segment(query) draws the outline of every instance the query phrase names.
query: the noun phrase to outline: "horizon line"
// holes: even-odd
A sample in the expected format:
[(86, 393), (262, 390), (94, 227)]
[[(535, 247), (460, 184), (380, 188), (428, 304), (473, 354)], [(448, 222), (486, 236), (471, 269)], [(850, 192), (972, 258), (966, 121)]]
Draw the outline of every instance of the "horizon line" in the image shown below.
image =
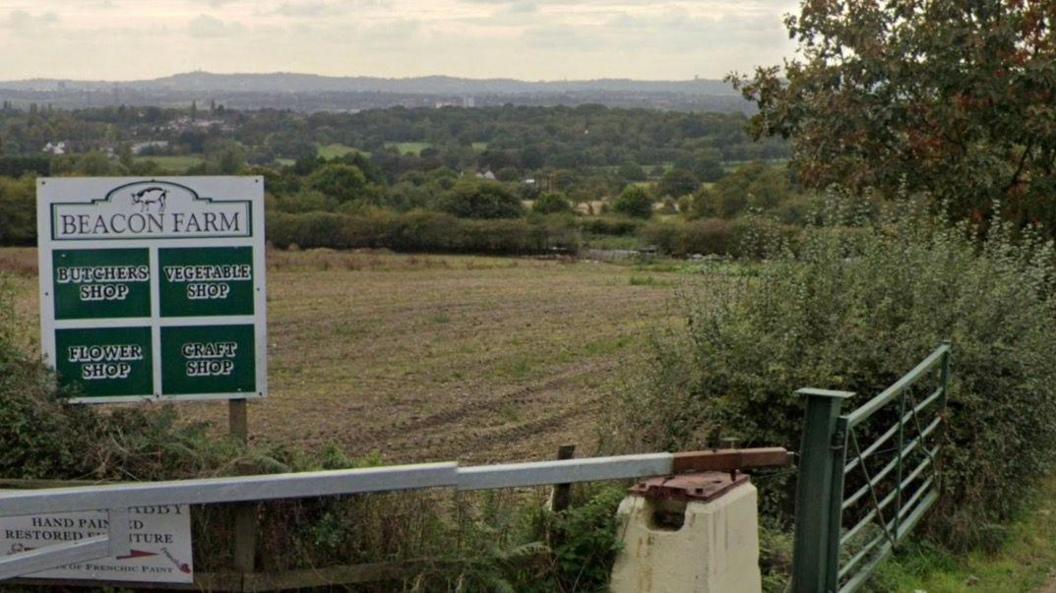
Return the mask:
[(77, 78), (50, 76), (38, 76), (26, 78), (3, 78), (0, 82), (62, 81), (96, 83), (128, 83), (153, 81), (185, 75), (202, 74), (217, 76), (253, 76), (286, 75), (309, 76), (330, 79), (351, 79), (362, 78), (398, 81), (428, 78), (446, 78), (479, 82), (496, 81), (509, 81), (529, 83), (563, 83), (613, 81), (624, 81), (650, 83), (669, 82), (725, 82), (724, 78), (708, 78), (698, 76), (686, 79), (649, 79), (625, 77), (573, 78), (553, 79), (528, 79), (512, 77), (485, 77), (481, 78), (443, 74), (430, 74), (411, 76), (393, 77), (365, 74), (353, 74), (335, 75), (298, 71), (286, 71), (282, 70), (255, 72), (248, 71), (240, 72), (219, 72), (197, 69), (161, 75), (149, 78), (107, 79)]

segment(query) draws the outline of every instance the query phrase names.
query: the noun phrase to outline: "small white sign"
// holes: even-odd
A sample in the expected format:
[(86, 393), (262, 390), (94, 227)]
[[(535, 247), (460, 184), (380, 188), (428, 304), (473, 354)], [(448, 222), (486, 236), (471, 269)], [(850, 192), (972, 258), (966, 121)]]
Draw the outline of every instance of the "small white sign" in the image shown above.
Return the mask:
[[(131, 551), (128, 556), (103, 558), (76, 563), (28, 575), (27, 578), (88, 580), (134, 582), (193, 583), (193, 564), (189, 506), (185, 505), (161, 505), (131, 508), (128, 516)], [(7, 555), (108, 534), (108, 518), (105, 512), (78, 512), (0, 518), (0, 555)]]

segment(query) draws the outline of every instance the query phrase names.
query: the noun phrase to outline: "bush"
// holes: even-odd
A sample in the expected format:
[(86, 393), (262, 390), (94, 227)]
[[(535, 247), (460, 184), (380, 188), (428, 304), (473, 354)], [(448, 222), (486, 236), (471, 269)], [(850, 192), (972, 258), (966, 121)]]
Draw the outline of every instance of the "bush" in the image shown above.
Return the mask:
[(629, 182), (638, 182), (647, 180), (647, 175), (644, 169), (637, 163), (633, 161), (626, 161), (619, 166), (617, 173), (620, 178)]
[(550, 192), (542, 195), (531, 205), (534, 212), (545, 214), (552, 214), (572, 211), (572, 205), (564, 195), (558, 193)]
[(307, 177), (306, 182), (308, 187), (340, 202), (348, 202), (359, 198), (366, 185), (366, 177), (360, 169), (353, 165), (338, 163), (328, 163), (315, 170)]
[(622, 217), (610, 216), (589, 216), (577, 219), (579, 227), (583, 232), (595, 234), (623, 236), (636, 234), (643, 224), (641, 220)]
[(701, 221), (693, 221), (667, 220), (650, 223), (642, 229), (642, 237), (648, 244), (656, 246), (662, 253), (676, 257), (682, 257), (693, 254), (707, 254), (726, 255), (730, 254), (730, 222), (717, 219), (708, 219)]
[(642, 230), (642, 238), (650, 244), (655, 245), (664, 253), (676, 257), (698, 254), (726, 255), (750, 259), (761, 259), (773, 252), (795, 247), (799, 232), (796, 228), (761, 217), (752, 216), (731, 221), (717, 218), (697, 219), (687, 221), (673, 220), (659, 221), (648, 224)]
[(34, 184), (32, 178), (28, 176), (17, 180), (0, 177), (0, 245), (31, 245), (36, 243), (36, 205)]
[[(1056, 270), (1053, 248), (1030, 233), (1015, 241), (1009, 227), (996, 223), (980, 246), (972, 229), (934, 220), (907, 204), (898, 218), (846, 232), (820, 228), (807, 229), (797, 255), (788, 250), (768, 254), (772, 260), (748, 283), (709, 283), (687, 302), (688, 325), (657, 336), (642, 382), (630, 388), (615, 409), (612, 434), (625, 434), (624, 446), (659, 451), (699, 446), (701, 440), (721, 427), (737, 432), (745, 445), (799, 447), (803, 420), (802, 403), (793, 390), (806, 386), (848, 390), (859, 394), (847, 407), (852, 409), (902, 376), (945, 339), (953, 339), (954, 365), (943, 476), (945, 491), (930, 521), (931, 532), (949, 545), (964, 546), (982, 542), (992, 535), (991, 524), (1007, 520), (1023, 497), (1023, 490), (1052, 469), (1056, 442), (1056, 309), (1053, 293)], [(791, 480), (769, 495), (767, 509), (788, 515)]]
[(352, 214), (318, 212), (302, 213), (269, 212), (267, 218), (268, 240), (275, 246), (281, 248), (297, 245), (303, 248), (331, 248), (335, 249), (384, 248), (406, 252), (473, 253), (519, 255), (545, 253), (555, 249), (573, 252), (578, 251), (580, 243), (579, 232), (572, 217), (558, 215), (516, 219), (483, 220), (461, 219), (446, 213), (418, 210), (402, 213), (376, 209)]
[(525, 213), (519, 198), (506, 189), (504, 185), (495, 182), (471, 180), (460, 180), (452, 189), (441, 196), (438, 206), (441, 211), (463, 218), (491, 219), (520, 217)]
[(657, 185), (657, 192), (662, 196), (680, 197), (694, 193), (700, 186), (700, 181), (693, 173), (685, 169), (675, 168), (665, 173), (659, 181)]
[(628, 186), (615, 201), (613, 204), (613, 210), (617, 213), (636, 218), (650, 218), (653, 213), (653, 199), (646, 190), (638, 186)]
[(720, 219), (705, 219), (701, 220), (688, 221), (684, 226), (681, 241), (679, 246), (683, 254), (704, 254), (729, 255), (733, 253), (733, 226), (730, 222)]

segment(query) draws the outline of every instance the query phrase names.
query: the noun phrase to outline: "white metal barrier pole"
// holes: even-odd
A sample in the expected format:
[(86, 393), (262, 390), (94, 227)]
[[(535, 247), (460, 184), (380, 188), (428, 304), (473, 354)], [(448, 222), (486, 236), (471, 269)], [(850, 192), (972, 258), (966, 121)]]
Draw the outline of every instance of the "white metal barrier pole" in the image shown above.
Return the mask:
[(50, 569), (72, 563), (108, 557), (110, 550), (109, 537), (104, 535), (50, 546), (7, 556), (0, 557), (0, 581)]
[(658, 453), (481, 466), (461, 468), (454, 462), (356, 469), (156, 482), (130, 483), (34, 490), (0, 490), (0, 517), (105, 510), (109, 515), (108, 535), (51, 546), (0, 558), (0, 580), (40, 571), (87, 559), (127, 555), (129, 551), (129, 507), (158, 505), (231, 503), (437, 488), (475, 490), (539, 486), (568, 483), (640, 478), (703, 470), (732, 471), (743, 468), (787, 465), (790, 456), (783, 448)]

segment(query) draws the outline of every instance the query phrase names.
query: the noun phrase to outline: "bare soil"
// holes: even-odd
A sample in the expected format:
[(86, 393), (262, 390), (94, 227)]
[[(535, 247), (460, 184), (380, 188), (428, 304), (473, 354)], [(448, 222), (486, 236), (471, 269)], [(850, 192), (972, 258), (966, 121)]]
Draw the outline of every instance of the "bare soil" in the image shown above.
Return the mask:
[[(354, 457), (378, 453), (386, 463), (457, 459), (468, 463), (550, 458), (561, 443), (576, 443), (584, 455), (593, 451), (605, 400), (641, 351), (645, 334), (660, 321), (673, 319), (672, 294), (685, 276), (592, 262), (456, 256), (423, 256), (319, 250), (269, 253), (269, 397), (250, 406), (251, 437), (316, 449), (335, 443)], [(26, 339), (35, 340), (38, 325), (34, 249), (0, 249), (0, 271), (14, 272), (19, 317), (25, 320)], [(185, 419), (214, 421), (220, 431), (226, 424), (226, 406), (216, 402), (179, 404)]]

